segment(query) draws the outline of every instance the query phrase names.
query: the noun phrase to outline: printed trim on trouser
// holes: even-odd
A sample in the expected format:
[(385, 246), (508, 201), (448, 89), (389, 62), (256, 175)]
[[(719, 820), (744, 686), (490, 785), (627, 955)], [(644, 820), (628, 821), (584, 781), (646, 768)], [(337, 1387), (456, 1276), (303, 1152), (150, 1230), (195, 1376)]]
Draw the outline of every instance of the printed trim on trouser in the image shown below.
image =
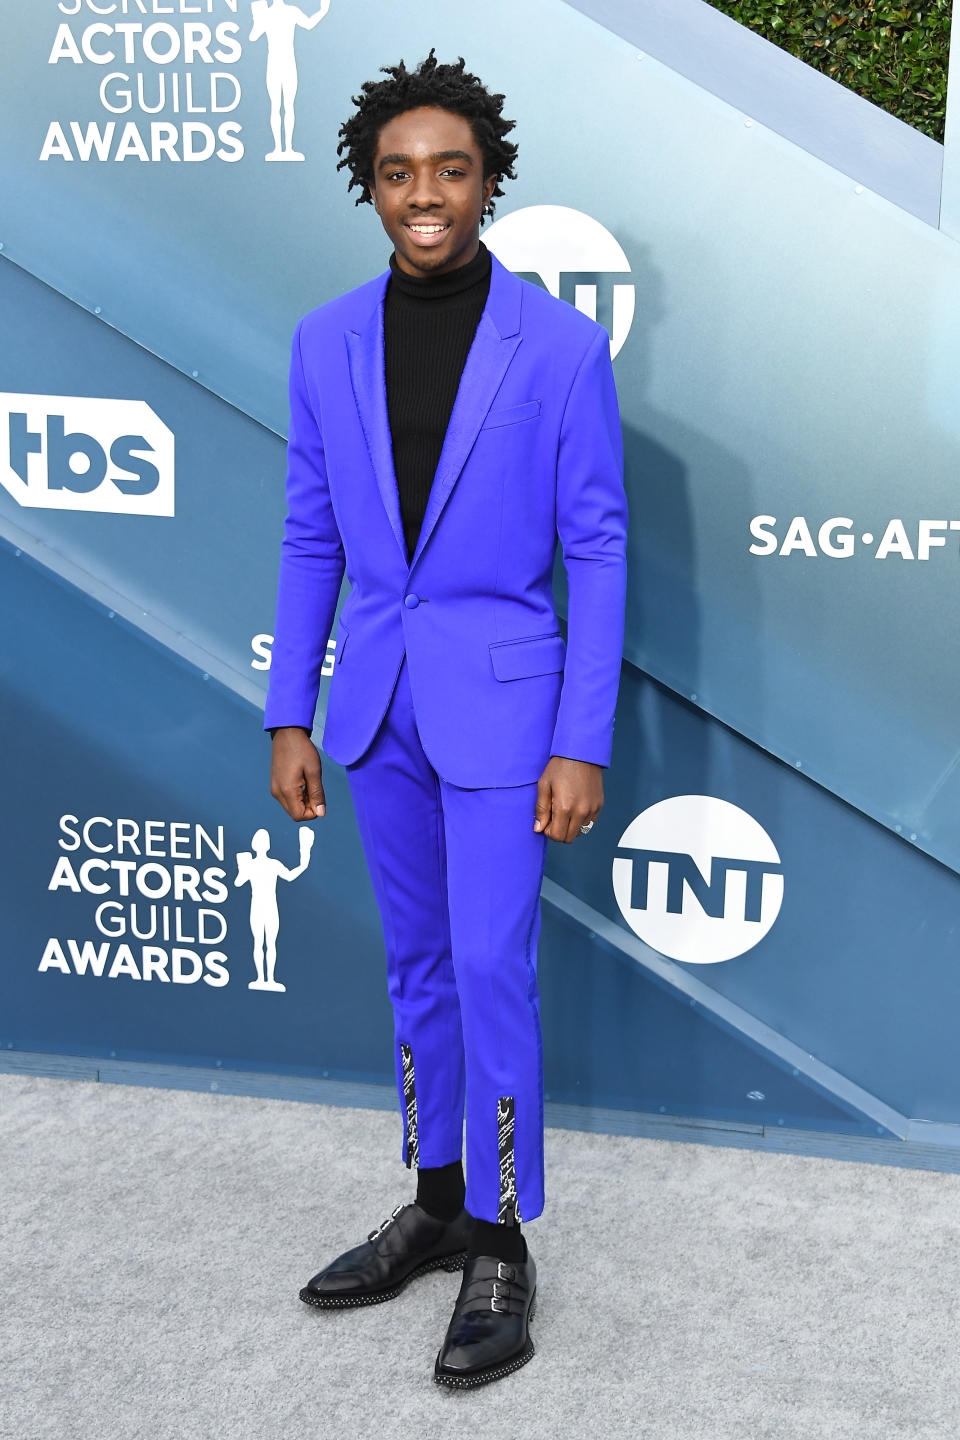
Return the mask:
[(407, 1169), (419, 1165), (419, 1152), (416, 1097), (414, 1067), (411, 1047), (401, 1043), (400, 1047), (406, 1120)]
[(497, 1223), (516, 1224), (522, 1222), (518, 1204), (515, 1168), (514, 1142), (515, 1114), (514, 1097), (501, 1097), (498, 1101), (498, 1139), (500, 1182), (500, 1191)]

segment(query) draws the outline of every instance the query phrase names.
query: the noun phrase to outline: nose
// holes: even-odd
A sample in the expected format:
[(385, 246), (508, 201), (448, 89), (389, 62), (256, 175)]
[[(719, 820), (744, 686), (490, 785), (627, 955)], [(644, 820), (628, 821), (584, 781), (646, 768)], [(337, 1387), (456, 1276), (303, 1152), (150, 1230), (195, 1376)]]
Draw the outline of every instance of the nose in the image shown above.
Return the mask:
[(414, 168), (412, 186), (408, 196), (410, 207), (419, 211), (426, 211), (441, 204), (443, 199), (438, 182), (430, 166)]

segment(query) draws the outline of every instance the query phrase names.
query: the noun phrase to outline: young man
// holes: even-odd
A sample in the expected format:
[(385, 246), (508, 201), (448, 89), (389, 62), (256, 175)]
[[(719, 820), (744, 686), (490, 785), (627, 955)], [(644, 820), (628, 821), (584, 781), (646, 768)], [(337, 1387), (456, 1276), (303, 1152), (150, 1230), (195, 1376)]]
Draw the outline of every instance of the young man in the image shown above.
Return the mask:
[[(364, 83), (339, 147), (363, 202), (372, 202), (393, 247), (387, 271), (301, 319), (292, 344), (286, 516), (265, 727), (273, 731), (271, 792), (296, 821), (326, 814), (320, 755), (310, 740), (323, 660), (345, 570), (352, 588), (342, 610), (322, 745), (345, 768), (384, 933), (405, 1163), (417, 1167), (417, 1192), (361, 1243), (325, 1266), (301, 1291), (302, 1300), (326, 1308), (391, 1299), (415, 1276), (438, 1268), (465, 1273), (435, 1368), (437, 1382), (465, 1387), (498, 1378), (530, 1359), (537, 1270), (519, 1226), (543, 1210), (543, 1074), (536, 967), (540, 890), (548, 839), (568, 844), (589, 832), (603, 805), (602, 770), (610, 761), (624, 626), (627, 514), (619, 416), (607, 333), (596, 321), (507, 270), (479, 240), (479, 228), (516, 156), (501, 105), (463, 65), (438, 64), (432, 50), (417, 70), (383, 66), (389, 80)], [(569, 582), (566, 640), (553, 607), (552, 573), (558, 535)], [(466, 1183), (461, 1161), (466, 1103)]]

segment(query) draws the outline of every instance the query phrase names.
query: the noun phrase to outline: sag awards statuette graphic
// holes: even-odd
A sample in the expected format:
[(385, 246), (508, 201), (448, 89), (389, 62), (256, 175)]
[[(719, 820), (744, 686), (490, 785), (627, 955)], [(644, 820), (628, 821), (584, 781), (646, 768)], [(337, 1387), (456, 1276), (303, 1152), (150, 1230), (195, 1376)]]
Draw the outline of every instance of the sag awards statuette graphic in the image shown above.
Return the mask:
[[(249, 38), (252, 42), (265, 35), (268, 47), (266, 81), (270, 105), (270, 123), (274, 141), (274, 149), (265, 155), (265, 161), (304, 161), (304, 154), (293, 149), (294, 102), (298, 87), (298, 75), (294, 47), (295, 33), (298, 26), (311, 31), (325, 16), (331, 0), (323, 0), (319, 10), (309, 17), (298, 7), (279, 0), (254, 0), (251, 7), (252, 27)], [(284, 144), (281, 144), (281, 106), (283, 111)]]
[[(185, 821), (144, 820), (96, 815), (84, 819), (66, 813), (59, 819), (58, 855), (47, 887), (52, 897), (50, 914), (59, 920), (61, 933), (48, 938), (37, 969), (43, 973), (188, 985), (201, 982), (219, 990), (231, 981), (231, 956), (226, 946), (229, 927), (226, 909), (231, 898), (224, 827)], [(299, 831), (300, 863), (291, 869), (270, 854), (270, 834), (262, 827), (253, 834), (250, 850), (236, 852), (236, 886), (250, 886), (249, 924), (253, 939), (253, 967), (257, 976), (247, 984), (250, 990), (284, 992), (287, 988), (275, 979), (279, 922), (277, 880), (294, 881), (308, 868), (315, 833), (302, 826)]]
[(746, 953), (768, 934), (779, 913), (784, 891), (783, 869), (777, 849), (766, 831), (753, 817), (730, 802), (710, 796), (684, 795), (665, 799), (640, 812), (623, 833), (613, 865), (613, 887), (620, 910), (633, 931), (652, 948), (672, 959), (689, 963), (720, 963)]
[(299, 832), (300, 864), (292, 869), (269, 855), (270, 835), (266, 829), (258, 828), (252, 839), (253, 851), (238, 852), (235, 885), (250, 884), (250, 926), (253, 937), (253, 955), (257, 978), (248, 983), (249, 989), (285, 992), (286, 986), (276, 981), (274, 975), (277, 955), (276, 944), (279, 927), (279, 912), (277, 900), (277, 880), (293, 881), (307, 869), (315, 837), (313, 831), (301, 826)]
[[(59, 0), (57, 8), (61, 16), (45, 59), (55, 75), (80, 76), (80, 85), (69, 79), (63, 89), (84, 113), (82, 119), (57, 116), (48, 120), (37, 157), (43, 162), (194, 163), (214, 159), (233, 164), (244, 158), (243, 124), (237, 115), (244, 101), (243, 86), (257, 67), (244, 64), (244, 45), (265, 40), (265, 76), (273, 148), (264, 155), (266, 161), (299, 162), (306, 157), (292, 145), (299, 80), (295, 47), (297, 30), (313, 30), (328, 13), (331, 0), (323, 0), (312, 15), (287, 0), (252, 0), (249, 32), (240, 17), (246, 7), (237, 0), (180, 0), (179, 6), (147, 0)], [(225, 10), (228, 18), (210, 21), (189, 16), (212, 15)], [(263, 112), (258, 104), (256, 126), (258, 134), (264, 127)], [(100, 116), (90, 119), (86, 112), (99, 106)], [(95, 18), (86, 25), (81, 18), (89, 11)], [(89, 76), (92, 82), (86, 92), (82, 82)]]

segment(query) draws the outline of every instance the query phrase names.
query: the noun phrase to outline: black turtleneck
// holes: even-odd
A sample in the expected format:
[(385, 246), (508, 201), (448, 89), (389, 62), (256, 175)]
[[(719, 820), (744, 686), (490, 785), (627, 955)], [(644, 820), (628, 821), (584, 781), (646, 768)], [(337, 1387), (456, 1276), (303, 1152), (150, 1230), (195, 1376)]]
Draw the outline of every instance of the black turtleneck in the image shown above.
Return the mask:
[(463, 368), (488, 294), (492, 266), (490, 252), (481, 240), (476, 257), (444, 275), (411, 276), (399, 268), (394, 251), (389, 257), (390, 275), (384, 298), (384, 339), (386, 390), (395, 471), (409, 561), (414, 552)]

